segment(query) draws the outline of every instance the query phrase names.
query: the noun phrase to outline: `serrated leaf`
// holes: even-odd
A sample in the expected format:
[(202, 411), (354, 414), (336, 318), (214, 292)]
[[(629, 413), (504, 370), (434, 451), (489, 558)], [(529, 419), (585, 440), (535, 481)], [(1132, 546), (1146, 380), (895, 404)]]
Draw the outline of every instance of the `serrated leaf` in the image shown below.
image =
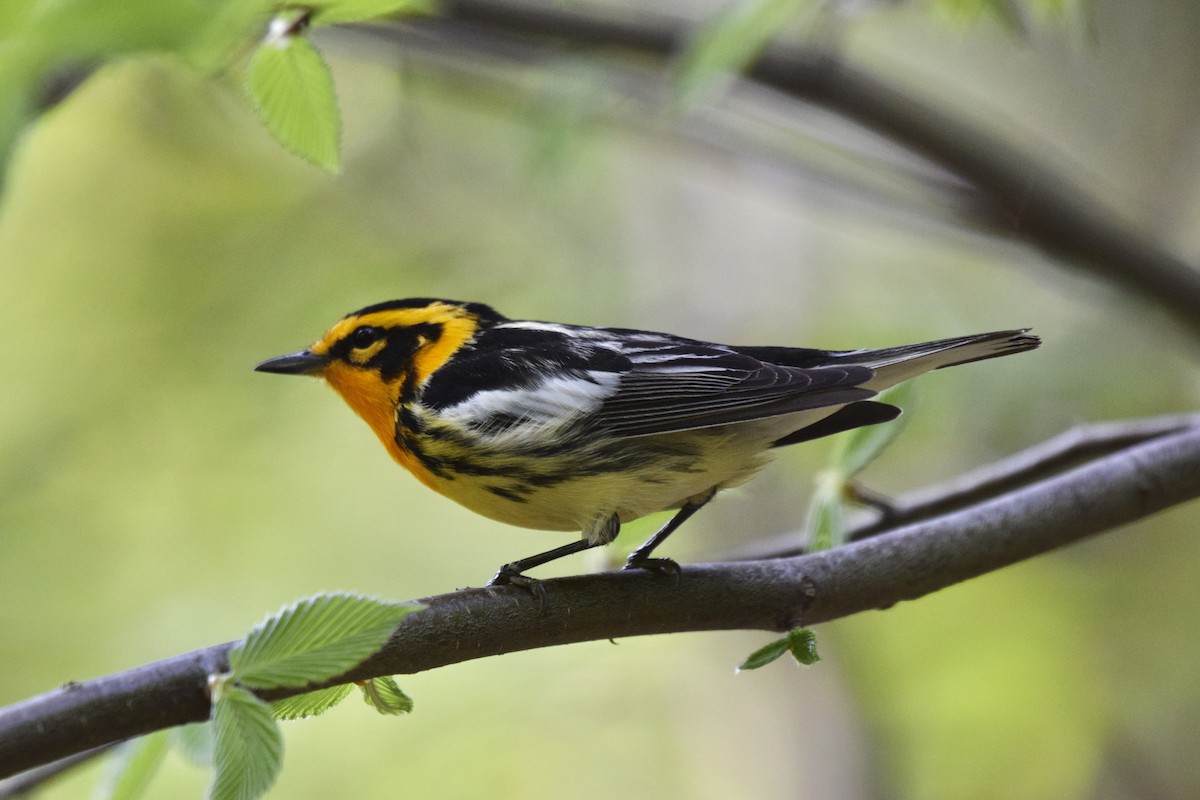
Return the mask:
[(788, 633), (786, 639), (788, 650), (799, 664), (809, 666), (821, 660), (816, 645), (816, 634), (809, 628), (793, 628)]
[[(832, 459), (834, 468), (846, 478), (852, 477), (860, 472), (876, 458), (896, 439), (906, 426), (909, 415), (905, 414), (892, 421), (856, 428), (837, 437), (837, 443)], [(916, 394), (915, 382), (906, 382), (890, 388), (874, 399), (906, 409), (912, 408)]]
[(409, 713), (413, 710), (413, 701), (407, 694), (403, 692), (391, 676), (383, 676), (358, 684), (363, 694), (365, 702), (375, 708), (379, 713), (387, 715), (397, 715)]
[(303, 36), (285, 31), (287, 20), (277, 17), (266, 40), (257, 47), (248, 67), (246, 82), (247, 93), (267, 128), (278, 141), (294, 153), (332, 172), (339, 169), (341, 121), (331, 73), (319, 51)]
[(320, 715), (342, 701), (352, 690), (354, 684), (342, 684), (302, 694), (271, 702), (271, 709), (276, 719), (291, 720)]
[(177, 727), (170, 730), (171, 740), (172, 745), (190, 761), (199, 767), (210, 768), (213, 763), (213, 725), (209, 722), (188, 724)]
[(758, 55), (770, 40), (774, 37), (805, 8), (812, 6), (812, 0), (742, 0), (712, 18), (702, 26), (677, 63), (674, 76), (676, 93), (683, 106), (692, 103), (700, 92), (708, 87), (718, 78), (742, 72)]
[(255, 688), (301, 687), (338, 677), (379, 650), (402, 619), (423, 606), (389, 603), (358, 595), (343, 593), (325, 593), (293, 603), (265, 620), (249, 632), (245, 639), (231, 650), (229, 658), (232, 675), (237, 682)]
[(268, 705), (243, 688), (227, 683), (214, 696), (212, 718), (214, 738), (214, 777), (209, 789), (209, 800), (253, 800), (263, 795), (273, 784), (281, 767), (283, 746), (282, 735)]
[(830, 549), (845, 543), (847, 528), (845, 505), (842, 498), (844, 482), (843, 476), (835, 470), (828, 470), (818, 475), (815, 489), (810, 499), (805, 526), (809, 542), (808, 548), (810, 552)]
[(789, 640), (785, 637), (773, 641), (751, 653), (738, 667), (736, 671), (758, 669), (776, 660), (789, 650)]
[(162, 762), (167, 750), (168, 737), (165, 730), (125, 742), (118, 746), (110, 757), (105, 775), (98, 786), (95, 796), (100, 800), (132, 800), (142, 796)]
[(433, 0), (329, 0), (308, 4), (313, 10), (313, 26), (349, 23), (400, 15), (430, 14), (434, 9)]

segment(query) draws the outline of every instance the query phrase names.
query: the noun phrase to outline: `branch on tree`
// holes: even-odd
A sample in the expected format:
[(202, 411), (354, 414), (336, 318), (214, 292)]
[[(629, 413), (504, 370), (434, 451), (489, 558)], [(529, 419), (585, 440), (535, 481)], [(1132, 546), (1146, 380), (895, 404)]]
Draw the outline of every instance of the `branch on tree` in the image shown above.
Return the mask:
[[(851, 541), (861, 540), (984, 502), (1035, 483), (1099, 457), (1117, 453), (1134, 445), (1191, 428), (1200, 428), (1200, 414), (1178, 414), (1142, 419), (1080, 425), (1037, 445), (953, 479), (894, 499), (887, 498), (887, 514), (865, 514), (851, 524), (847, 537)], [(801, 534), (790, 533), (754, 543), (735, 554), (736, 559), (782, 558), (800, 555), (807, 551)]]
[[(892, 606), (1121, 525), (1200, 496), (1200, 427), (1189, 426), (1109, 451), (1091, 461), (1039, 478), (1036, 482), (963, 509), (832, 550), (795, 557), (685, 566), (678, 582), (642, 572), (615, 572), (548, 580), (544, 610), (526, 591), (512, 588), (469, 589), (421, 600), (428, 608), (405, 619), (382, 651), (332, 683), (426, 670), (487, 656), (583, 641), (688, 631), (746, 629), (780, 631)], [(56, 690), (0, 710), (0, 776), (9, 775), (112, 742), (209, 717), (208, 675), (226, 670), (229, 642), (92, 681), (66, 684)], [(275, 692), (268, 699), (296, 692)]]
[[(806, 48), (771, 47), (747, 70), (745, 79), (790, 97), (824, 107), (896, 142), (967, 181), (977, 191), (972, 204), (976, 218), (1003, 236), (1018, 238), (1132, 291), (1171, 314), (1189, 331), (1200, 336), (1200, 270), (1162, 249), (1141, 232), (1135, 230), (1084, 191), (1037, 151), (1022, 149), (850, 63), (828, 47), (814, 46)], [(658, 16), (603, 16), (600, 10), (493, 0), (450, 0), (442, 4), (442, 17), (413, 23), (412, 27), (465, 26), (479, 46), (495, 53), (513, 52), (502, 40), (515, 35), (543, 42), (548, 54), (561, 47), (615, 48), (664, 61), (681, 52), (692, 32), (690, 24)], [(374, 28), (386, 37), (388, 28)]]

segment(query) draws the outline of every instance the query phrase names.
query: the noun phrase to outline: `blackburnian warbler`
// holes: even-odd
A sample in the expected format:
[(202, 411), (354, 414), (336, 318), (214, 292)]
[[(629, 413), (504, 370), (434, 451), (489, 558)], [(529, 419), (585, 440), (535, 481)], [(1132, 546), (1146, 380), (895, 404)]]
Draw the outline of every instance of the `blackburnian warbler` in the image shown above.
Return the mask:
[(832, 351), (784, 347), (736, 347), (650, 332), (508, 319), (484, 304), (432, 299), (405, 299), (368, 306), (341, 319), (307, 350), (264, 361), (257, 371), (321, 376), (368, 423), (394, 458), (426, 485), (486, 517), (533, 529), (582, 531), (581, 540), (503, 565), (491, 583), (535, 584), (521, 573), (557, 558), (613, 541), (622, 523), (662, 510), (680, 509), (668, 523), (629, 556), (624, 568), (677, 569), (670, 560), (649, 557), (662, 541), (722, 489), (741, 484), (762, 467), (771, 449), (894, 419), (901, 409), (868, 399), (888, 387), (931, 370), (1034, 349), (1041, 341), (1023, 330), (1000, 331), (877, 350)]

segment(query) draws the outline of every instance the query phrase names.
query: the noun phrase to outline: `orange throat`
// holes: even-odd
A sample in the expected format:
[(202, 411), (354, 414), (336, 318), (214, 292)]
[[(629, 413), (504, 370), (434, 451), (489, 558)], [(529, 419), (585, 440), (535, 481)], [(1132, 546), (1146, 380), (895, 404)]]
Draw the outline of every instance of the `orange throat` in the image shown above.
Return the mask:
[(401, 387), (399, 381), (391, 386), (380, 381), (378, 375), (334, 361), (326, 367), (323, 374), (324, 379), (371, 428), (394, 459), (427, 485), (436, 488), (431, 482), (432, 478), (413, 455), (396, 441), (395, 430), (398, 398)]

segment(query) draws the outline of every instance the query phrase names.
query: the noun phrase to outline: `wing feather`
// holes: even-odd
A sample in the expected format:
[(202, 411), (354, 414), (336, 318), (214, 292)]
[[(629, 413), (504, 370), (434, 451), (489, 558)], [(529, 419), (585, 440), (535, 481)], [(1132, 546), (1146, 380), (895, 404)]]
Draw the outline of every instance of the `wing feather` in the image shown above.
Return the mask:
[(590, 424), (612, 436), (636, 437), (751, 421), (830, 405), (840, 405), (874, 396), (874, 391), (860, 387), (875, 374), (870, 368), (857, 365), (829, 367), (797, 368), (765, 362), (725, 346), (663, 336), (655, 341), (642, 341), (623, 350), (630, 364), (616, 389), (592, 416)]
[(773, 363), (724, 345), (644, 332), (533, 323), (501, 323), (483, 334), (434, 375), (422, 391), (422, 403), (467, 428), (491, 437), (537, 440), (555, 431), (621, 437), (639, 437), (757, 420), (825, 406), (838, 406), (872, 397), (875, 392), (862, 386), (876, 374), (870, 367), (854, 364), (802, 367)]

